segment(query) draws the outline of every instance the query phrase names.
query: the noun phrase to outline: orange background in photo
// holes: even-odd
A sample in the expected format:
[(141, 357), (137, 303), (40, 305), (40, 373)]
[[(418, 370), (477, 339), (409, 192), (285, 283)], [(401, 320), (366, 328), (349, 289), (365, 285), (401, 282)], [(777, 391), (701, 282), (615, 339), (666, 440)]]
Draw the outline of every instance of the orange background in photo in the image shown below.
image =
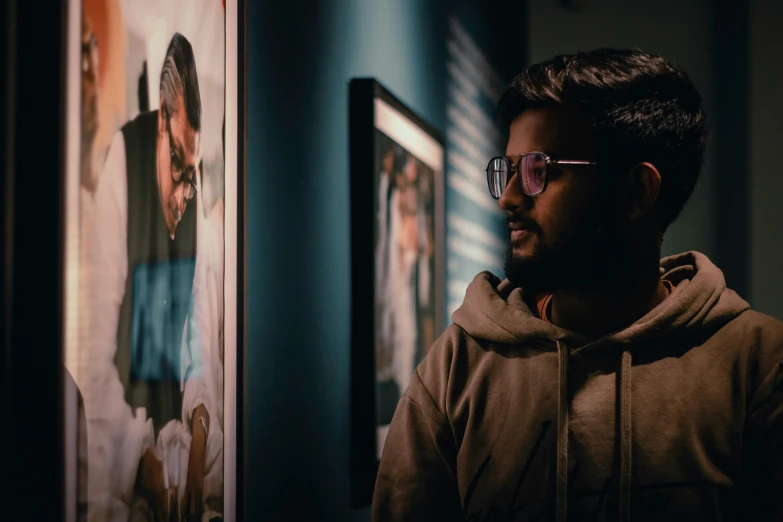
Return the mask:
[(126, 80), (125, 76), (126, 44), (125, 29), (119, 0), (83, 0), (83, 7), (92, 24), (94, 33), (98, 41), (98, 88), (99, 126), (95, 145), (97, 151), (104, 152), (108, 147), (114, 134), (127, 120)]

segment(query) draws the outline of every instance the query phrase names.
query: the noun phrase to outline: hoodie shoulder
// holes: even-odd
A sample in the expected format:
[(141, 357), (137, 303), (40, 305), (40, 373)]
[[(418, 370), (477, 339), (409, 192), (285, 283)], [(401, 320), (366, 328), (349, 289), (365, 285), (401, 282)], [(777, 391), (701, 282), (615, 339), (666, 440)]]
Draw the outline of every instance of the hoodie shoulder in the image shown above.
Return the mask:
[(742, 336), (751, 349), (750, 356), (763, 357), (765, 353), (772, 357), (783, 358), (783, 322), (763, 313), (749, 309), (738, 315), (725, 326), (733, 332)]
[(749, 309), (736, 318), (745, 322), (766, 333), (766, 335), (779, 337), (783, 339), (783, 322), (775, 318), (761, 312), (751, 309)]
[(778, 365), (783, 361), (783, 322), (763, 313), (750, 309), (739, 315), (727, 325), (731, 330), (731, 337), (737, 340), (738, 344), (747, 346), (747, 363), (748, 375), (752, 389), (755, 390), (763, 379)]
[[(506, 354), (530, 347), (530, 343), (523, 343), (516, 346), (500, 345), (493, 341), (476, 337), (457, 324), (452, 322), (434, 343), (426, 356), (416, 369), (416, 377), (406, 393), (410, 398), (419, 404), (430, 400), (444, 417), (449, 418), (451, 413), (473, 392), (472, 383), (498, 368), (505, 367)], [(536, 350), (542, 349), (536, 344)]]
[[(468, 358), (468, 345), (476, 342), (459, 326), (452, 323), (445, 330), (436, 340), (425, 357), (416, 370), (421, 385), (436, 407), (441, 415), (446, 416), (450, 389), (454, 387), (454, 374), (455, 365)], [(421, 393), (415, 386), (410, 386), (405, 395), (411, 395)], [(414, 401), (425, 400), (426, 397), (411, 397)]]

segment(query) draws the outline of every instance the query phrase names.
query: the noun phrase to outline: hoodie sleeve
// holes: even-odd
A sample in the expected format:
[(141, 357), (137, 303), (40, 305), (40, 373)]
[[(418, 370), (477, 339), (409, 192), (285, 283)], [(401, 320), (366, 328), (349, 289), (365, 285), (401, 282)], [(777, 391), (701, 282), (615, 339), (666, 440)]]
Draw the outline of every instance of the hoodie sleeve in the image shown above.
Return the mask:
[(445, 520), (462, 520), (461, 504), (456, 473), (457, 447), (449, 424), (425, 386), (417, 369), (405, 394), (398, 404), (386, 440), (375, 487), (372, 510), (372, 522), (407, 522)]
[[(748, 451), (743, 466), (743, 481), (748, 481), (744, 486), (745, 491), (755, 498), (748, 499), (754, 513), (753, 520), (783, 520), (783, 497), (780, 493), (780, 488), (783, 483), (783, 361), (778, 361), (762, 382), (751, 401), (745, 432), (745, 447)], [(783, 352), (783, 347), (777, 352)]]

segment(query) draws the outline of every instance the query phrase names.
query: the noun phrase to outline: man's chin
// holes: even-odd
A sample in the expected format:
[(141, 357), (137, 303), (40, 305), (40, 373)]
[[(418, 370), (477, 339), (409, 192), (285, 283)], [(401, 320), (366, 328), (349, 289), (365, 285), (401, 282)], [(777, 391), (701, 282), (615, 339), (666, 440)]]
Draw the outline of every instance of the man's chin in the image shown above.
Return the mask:
[(527, 289), (534, 289), (538, 290), (544, 282), (542, 279), (542, 272), (543, 264), (540, 257), (519, 245), (511, 245), (509, 246), (505, 256), (504, 269), (507, 279), (515, 285)]
[(540, 256), (536, 255), (534, 251), (524, 245), (512, 244), (508, 247), (508, 251), (506, 255), (506, 263), (512, 263), (524, 265), (533, 264), (537, 263)]
[(505, 258), (505, 263), (508, 264), (509, 262), (520, 263), (535, 262), (535, 254), (532, 250), (521, 245), (515, 245), (513, 244), (508, 247)]
[(530, 262), (534, 262), (541, 256), (540, 252), (541, 248), (535, 237), (535, 236), (516, 241), (512, 241), (508, 244), (506, 256), (508, 259), (509, 255), (514, 261), (518, 261), (523, 263)]
[(515, 285), (533, 293), (569, 288), (579, 285), (579, 271), (570, 257), (556, 252), (537, 252), (527, 246), (510, 245), (507, 251), (504, 264), (504, 269), (507, 279)]

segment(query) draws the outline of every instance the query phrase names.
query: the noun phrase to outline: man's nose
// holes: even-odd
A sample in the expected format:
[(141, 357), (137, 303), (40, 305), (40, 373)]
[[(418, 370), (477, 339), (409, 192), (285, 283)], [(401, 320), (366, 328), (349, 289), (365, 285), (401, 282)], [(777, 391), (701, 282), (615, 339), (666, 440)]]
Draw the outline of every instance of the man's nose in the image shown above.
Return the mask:
[(180, 183), (176, 186), (175, 193), (175, 199), (177, 207), (180, 211), (180, 214), (184, 212), (186, 204), (185, 195), (185, 183)]
[(513, 211), (520, 208), (525, 204), (524, 199), (527, 197), (522, 193), (517, 173), (515, 172), (504, 189), (498, 201), (500, 208), (506, 211)]

